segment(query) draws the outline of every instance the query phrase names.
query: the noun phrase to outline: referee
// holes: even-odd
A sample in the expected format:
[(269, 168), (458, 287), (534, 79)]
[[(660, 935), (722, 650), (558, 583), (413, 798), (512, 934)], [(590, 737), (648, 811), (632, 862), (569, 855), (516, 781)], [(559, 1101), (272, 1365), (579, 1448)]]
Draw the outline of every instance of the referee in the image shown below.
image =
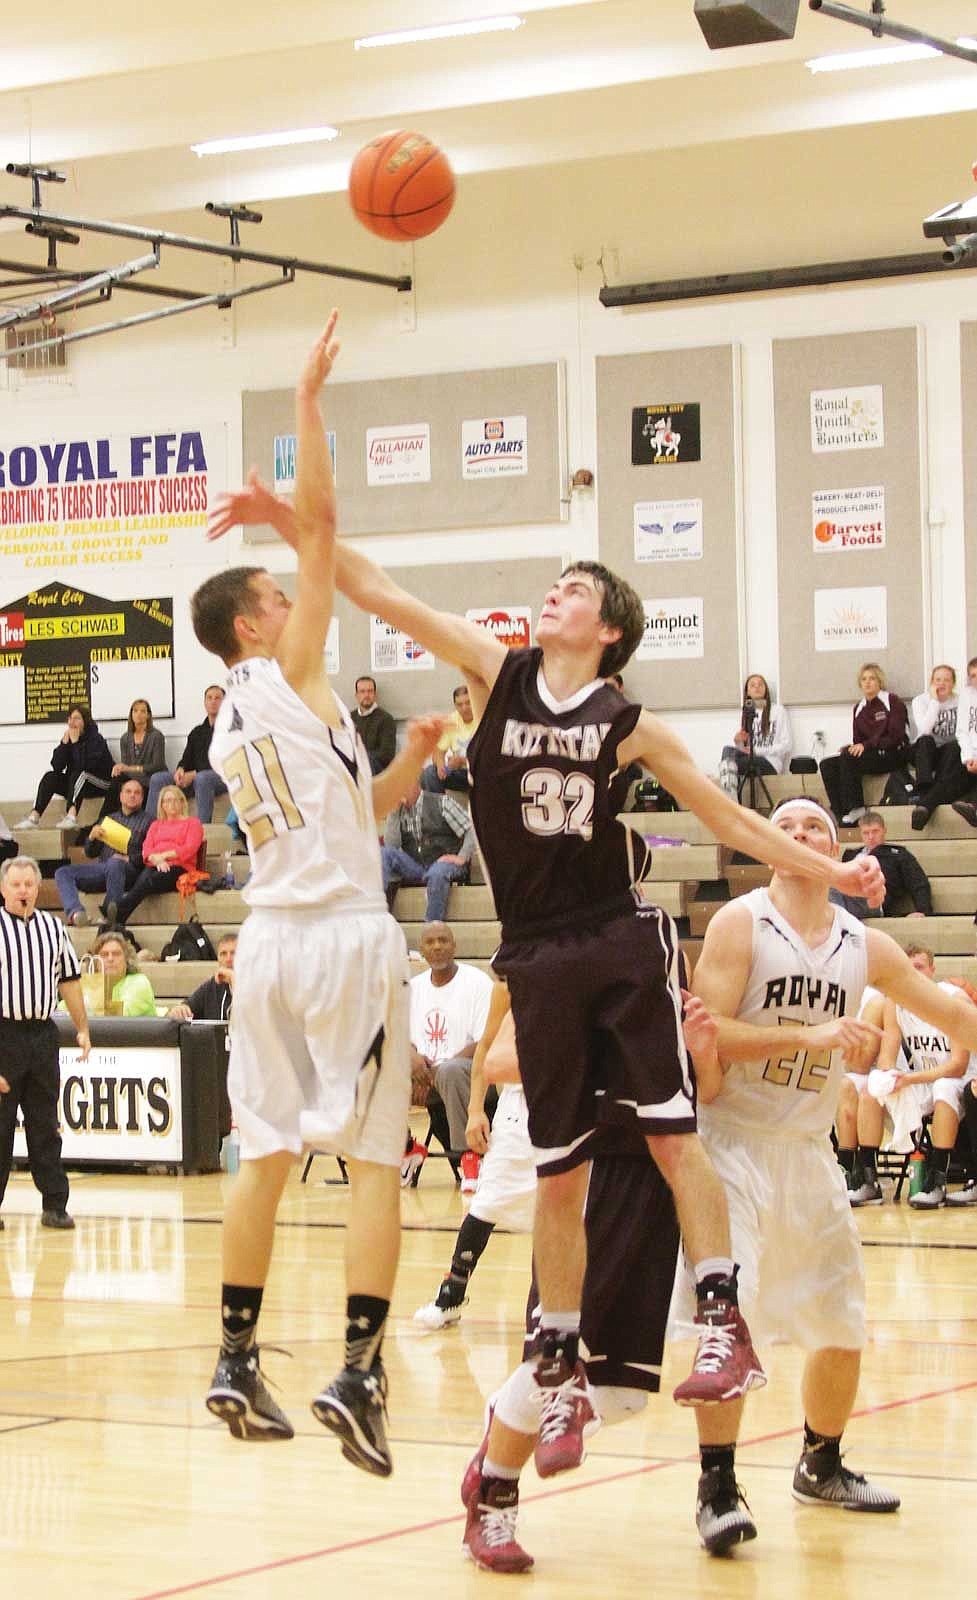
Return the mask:
[(83, 1062), (90, 1052), (88, 1021), (81, 987), (79, 962), (63, 924), (53, 914), (35, 909), (42, 875), (37, 861), (24, 855), (2, 861), (0, 876), (0, 1054), (4, 1075), (0, 1077), (0, 1202), (1, 1206), (11, 1166), (18, 1107), (22, 1112), (31, 1176), (42, 1197), (42, 1226), (70, 1230), (75, 1224), (67, 1212), (68, 1180), (61, 1160), (59, 1039), (52, 1017), (60, 991), (75, 1028)]

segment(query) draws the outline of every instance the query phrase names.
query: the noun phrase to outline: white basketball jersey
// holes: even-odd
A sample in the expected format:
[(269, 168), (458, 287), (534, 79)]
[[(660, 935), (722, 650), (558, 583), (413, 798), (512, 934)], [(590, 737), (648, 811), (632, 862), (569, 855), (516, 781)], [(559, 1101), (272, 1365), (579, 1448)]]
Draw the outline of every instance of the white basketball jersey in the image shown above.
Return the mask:
[[(867, 975), (867, 945), (863, 923), (836, 906), (829, 934), (820, 947), (809, 948), (775, 908), (766, 889), (756, 889), (737, 903), (748, 905), (753, 919), (751, 972), (737, 1015), (744, 1022), (765, 1026), (777, 1025), (778, 1019), (814, 1025), (842, 1015), (857, 1016)], [(702, 1127), (736, 1125), (779, 1137), (826, 1136), (833, 1124), (844, 1067), (839, 1051), (787, 1049), (783, 1055), (733, 1064), (725, 1076), (722, 1094), (699, 1110)]]
[(211, 763), (223, 778), (248, 842), (252, 875), (243, 892), (246, 902), (256, 907), (381, 910), (385, 908), (377, 830), (372, 807), (372, 778), (368, 760), (346, 709), (337, 698), (342, 726), (334, 729), (321, 722), (287, 682), (276, 660), (257, 657), (236, 664), (228, 673), (225, 698), (216, 719), (210, 753)]
[[(949, 1061), (952, 1050), (951, 1041), (932, 1024), (903, 1007), (896, 1006), (896, 1016), (910, 1073), (926, 1071), (945, 1065)], [(938, 986), (950, 995), (960, 994), (955, 986), (941, 982)]]

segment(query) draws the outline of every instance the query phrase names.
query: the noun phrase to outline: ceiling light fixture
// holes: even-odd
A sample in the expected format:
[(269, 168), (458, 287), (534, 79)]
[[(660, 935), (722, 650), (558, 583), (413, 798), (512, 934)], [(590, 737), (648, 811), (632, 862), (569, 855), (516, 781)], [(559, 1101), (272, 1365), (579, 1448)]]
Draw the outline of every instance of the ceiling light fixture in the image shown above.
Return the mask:
[(219, 139), (191, 145), (192, 152), (199, 157), (246, 151), (330, 141), (339, 137), (339, 130), (331, 126), (318, 127)]
[(388, 32), (359, 38), (354, 41), (354, 48), (359, 50), (506, 31), (514, 31), (524, 25), (524, 19), (514, 13), (484, 19)]
[(823, 73), (893, 65), (937, 56), (939, 52), (933, 47), (922, 44), (905, 44), (875, 49), (837, 53), (808, 60), (805, 64), (812, 73)]

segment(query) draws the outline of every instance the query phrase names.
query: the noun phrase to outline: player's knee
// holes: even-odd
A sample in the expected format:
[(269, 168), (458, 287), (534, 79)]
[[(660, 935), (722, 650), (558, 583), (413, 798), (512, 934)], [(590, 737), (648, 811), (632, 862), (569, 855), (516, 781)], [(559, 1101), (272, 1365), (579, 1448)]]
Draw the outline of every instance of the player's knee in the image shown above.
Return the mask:
[(565, 1206), (574, 1204), (578, 1199), (581, 1203), (586, 1190), (587, 1180), (587, 1167), (574, 1167), (567, 1172), (539, 1175), (536, 1203), (538, 1213), (562, 1210)]
[(539, 1426), (541, 1391), (535, 1380), (535, 1363), (523, 1362), (510, 1376), (494, 1398), (494, 1414), (498, 1421), (516, 1432), (534, 1436)]
[(648, 1135), (647, 1142), (650, 1154), (666, 1183), (673, 1189), (687, 1172), (700, 1168), (705, 1158), (703, 1149), (696, 1133), (671, 1135)]

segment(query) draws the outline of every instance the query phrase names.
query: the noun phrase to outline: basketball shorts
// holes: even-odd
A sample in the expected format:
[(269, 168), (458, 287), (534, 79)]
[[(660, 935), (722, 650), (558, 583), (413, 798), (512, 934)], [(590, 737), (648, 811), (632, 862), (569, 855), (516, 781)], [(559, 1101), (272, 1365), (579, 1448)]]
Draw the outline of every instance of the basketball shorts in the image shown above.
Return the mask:
[(913, 1149), (913, 1136), (922, 1127), (924, 1118), (932, 1115), (937, 1083), (910, 1083), (895, 1093), (891, 1092), (899, 1073), (896, 1069), (876, 1069), (870, 1071), (867, 1091), (870, 1096), (883, 1106), (885, 1116), (884, 1141), (887, 1147), (898, 1153), (905, 1153)]
[[(592, 1385), (658, 1392), (671, 1291), (678, 1256), (680, 1235), (671, 1192), (649, 1154), (598, 1155), (592, 1167), (585, 1212), (587, 1262), (581, 1307), (581, 1353)], [(523, 1359), (530, 1360), (537, 1354), (538, 1296), (531, 1294)]]
[(305, 1146), (365, 1161), (400, 1167), (410, 1099), (408, 1035), (409, 970), (403, 934), (386, 911), (323, 918), (322, 912), (255, 908), (242, 926), (236, 957), (228, 1089), (244, 1159), (255, 1159), (284, 1149), (299, 1155)]
[(536, 1156), (528, 1135), (528, 1111), (524, 1092), (519, 1084), (506, 1084), (501, 1089), (493, 1121), (488, 1151), (482, 1162), (476, 1191), (470, 1207), (470, 1214), (480, 1220), (517, 1232), (531, 1232), (533, 1227), (536, 1189)]
[[(789, 1341), (809, 1351), (829, 1347), (860, 1349), (865, 1343), (865, 1284), (860, 1240), (853, 1218), (844, 1175), (826, 1138), (765, 1138), (754, 1130), (721, 1126), (706, 1115), (701, 1117), (701, 1135), (725, 1190), (729, 1212), (733, 1258), (739, 1264), (739, 1302), (755, 1342)], [(691, 1335), (695, 1309), (694, 1276), (683, 1260), (677, 1275), (670, 1330), (675, 1338)]]
[(541, 1175), (569, 1170), (587, 1159), (585, 1148), (599, 1120), (628, 1120), (646, 1134), (694, 1133), (696, 1124), (693, 1082), (682, 1035), (678, 937), (672, 919), (658, 907), (647, 906), (595, 929), (568, 929), (544, 939), (503, 943), (492, 965), (509, 986), (521, 1074), (529, 1108), (529, 1130)]

